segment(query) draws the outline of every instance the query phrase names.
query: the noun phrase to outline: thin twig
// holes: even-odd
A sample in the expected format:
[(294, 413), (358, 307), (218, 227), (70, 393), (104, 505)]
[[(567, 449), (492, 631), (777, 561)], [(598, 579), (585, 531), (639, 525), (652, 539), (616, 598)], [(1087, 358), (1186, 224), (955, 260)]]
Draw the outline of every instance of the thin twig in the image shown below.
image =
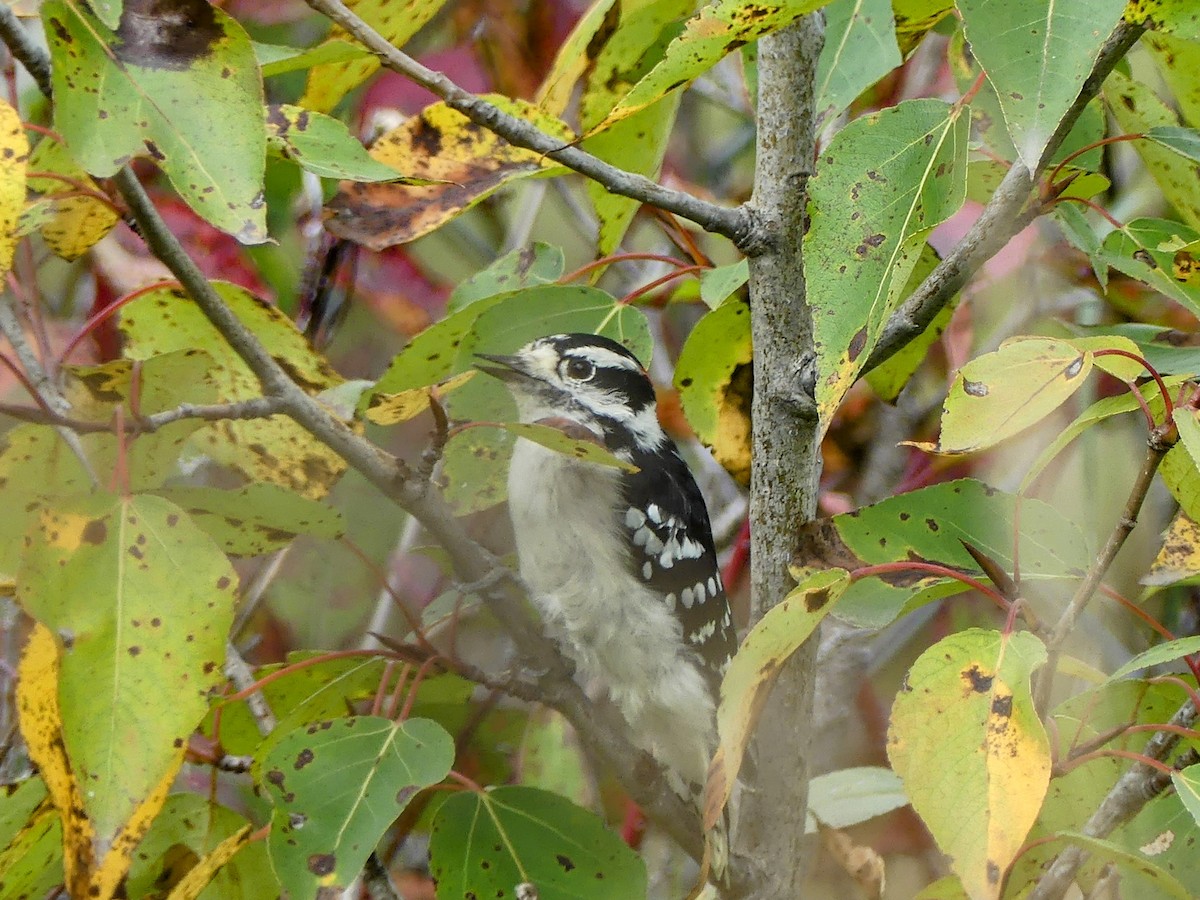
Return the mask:
[[(171, 409), (150, 415), (126, 419), (122, 424), (123, 433), (130, 435), (153, 433), (172, 423), (192, 419), (209, 421), (255, 419), (264, 418), (283, 412), (283, 404), (275, 398), (261, 397), (225, 404), (204, 405), (185, 403)], [(15, 404), (0, 403), (0, 414), (25, 422), (63, 427), (77, 433), (111, 433), (114, 427), (112, 422), (82, 420), (43, 409)]]
[(632, 198), (687, 218), (708, 231), (727, 237), (749, 256), (759, 252), (765, 247), (764, 235), (746, 206), (730, 208), (707, 202), (685, 192), (669, 189), (647, 178), (619, 169), (574, 146), (564, 146), (561, 139), (544, 132), (529, 122), (504, 112), (491, 103), (464, 90), (443, 74), (427, 68), (393, 46), (374, 29), (338, 0), (307, 0), (309, 6), (333, 20), (377, 56), (384, 66), (410, 79), (438, 96), (450, 107), (514, 145), (535, 151), (601, 184), (611, 193)]
[(1148, 444), (1147, 452), (1121, 514), (1101, 551), (1093, 561), (1086, 575), (1055, 625), (1046, 643), (1048, 659), (1039, 674), (1034, 694), (1036, 709), (1045, 710), (1049, 701), (1059, 659), (1065, 643), (1083, 610), (1093, 597), (1116, 556), (1137, 523), (1137, 517), (1160, 464), (1170, 447), (1152, 437)]

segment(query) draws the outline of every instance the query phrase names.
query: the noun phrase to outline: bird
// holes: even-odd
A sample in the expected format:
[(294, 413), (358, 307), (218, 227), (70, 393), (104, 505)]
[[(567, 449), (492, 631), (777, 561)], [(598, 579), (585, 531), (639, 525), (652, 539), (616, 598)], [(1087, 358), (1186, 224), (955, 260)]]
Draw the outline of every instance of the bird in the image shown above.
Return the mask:
[[(545, 625), (586, 683), (600, 682), (628, 724), (633, 742), (660, 763), (673, 790), (702, 810), (703, 787), (717, 739), (716, 716), (721, 679), (735, 651), (737, 637), (718, 562), (705, 500), (690, 470), (658, 421), (654, 385), (638, 358), (619, 342), (595, 334), (571, 333), (539, 337), (509, 355), (478, 354), (477, 368), (501, 380), (516, 402), (520, 422), (545, 424), (598, 444), (635, 471), (596, 464), (519, 437), (515, 443), (508, 475), (508, 506), (514, 533), (520, 574)], [(720, 845), (713, 852), (715, 872), (723, 863)]]

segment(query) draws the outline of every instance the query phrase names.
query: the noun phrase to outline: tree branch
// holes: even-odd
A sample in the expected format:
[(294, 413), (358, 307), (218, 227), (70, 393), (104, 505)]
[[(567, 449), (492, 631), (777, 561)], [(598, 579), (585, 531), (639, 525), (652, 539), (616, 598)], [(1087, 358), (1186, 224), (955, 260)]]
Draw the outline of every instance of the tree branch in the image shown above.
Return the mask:
[(1040, 214), (1041, 209), (1028, 207), (1033, 187), (1087, 105), (1098, 93), (1106, 77), (1143, 33), (1143, 26), (1121, 22), (1105, 44), (1079, 95), (1062, 120), (1049, 142), (1036, 169), (1032, 172), (1018, 160), (1014, 162), (977, 220), (954, 248), (892, 315), (863, 369), (863, 375), (884, 362), (923, 332), (934, 318), (979, 268)]
[[(750, 510), (751, 532), (752, 619), (756, 621), (783, 599), (793, 584), (788, 568), (797, 540), (797, 528), (815, 515), (821, 462), (815, 405), (801, 378), (804, 361), (813, 357), (813, 335), (802, 261), (806, 188), (815, 156), (815, 122), (813, 86), (824, 33), (823, 17), (819, 13), (760, 41), (757, 162), (752, 207), (772, 235), (766, 252), (750, 260), (751, 321), (754, 352), (753, 432)], [(769, 866), (752, 896), (782, 900), (803, 896), (806, 873), (805, 829), (816, 641), (812, 639), (786, 665), (763, 712), (755, 738), (758, 774), (746, 784), (737, 818), (734, 854), (754, 857)]]
[[(210, 421), (266, 418), (283, 412), (283, 406), (276, 398), (261, 397), (225, 404), (201, 405), (186, 403), (172, 409), (141, 417), (125, 419), (122, 426), (126, 434), (153, 433), (172, 423), (190, 419)], [(114, 427), (113, 423), (78, 419), (37, 408), (14, 404), (0, 403), (0, 414), (25, 422), (63, 427), (77, 433), (111, 433)]]
[(333, 20), (377, 56), (385, 67), (405, 76), (438, 96), (450, 107), (514, 145), (535, 151), (595, 181), (612, 193), (632, 198), (689, 219), (708, 231), (727, 237), (750, 256), (762, 249), (762, 230), (756, 226), (746, 207), (726, 207), (704, 201), (688, 193), (669, 189), (647, 178), (619, 169), (574, 146), (564, 146), (560, 139), (545, 133), (529, 122), (504, 112), (492, 104), (464, 90), (443, 74), (426, 68), (393, 46), (373, 28), (352, 12), (339, 0), (306, 0), (309, 6)]

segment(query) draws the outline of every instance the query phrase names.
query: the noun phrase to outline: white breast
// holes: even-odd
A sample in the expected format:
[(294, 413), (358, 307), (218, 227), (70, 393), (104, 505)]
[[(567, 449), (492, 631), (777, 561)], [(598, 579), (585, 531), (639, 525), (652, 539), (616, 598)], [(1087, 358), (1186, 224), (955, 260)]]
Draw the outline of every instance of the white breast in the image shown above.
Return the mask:
[(628, 571), (627, 552), (618, 517), (625, 513), (618, 470), (577, 461), (520, 438), (515, 447), (509, 481), (509, 503), (522, 575), (547, 626), (574, 661), (583, 679), (600, 679), (632, 727), (634, 739), (687, 781), (702, 785), (714, 734), (712, 698), (694, 657), (683, 642), (681, 625), (666, 604)]

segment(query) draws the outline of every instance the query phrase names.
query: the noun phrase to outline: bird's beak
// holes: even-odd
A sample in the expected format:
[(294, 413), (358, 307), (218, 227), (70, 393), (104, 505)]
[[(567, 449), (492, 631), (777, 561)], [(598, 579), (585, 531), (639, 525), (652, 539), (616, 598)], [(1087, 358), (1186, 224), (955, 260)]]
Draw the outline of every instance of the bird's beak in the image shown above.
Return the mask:
[(532, 378), (525, 370), (519, 357), (513, 356), (486, 354), (476, 354), (477, 359), (485, 360), (494, 365), (483, 365), (476, 363), (474, 367), (504, 382), (516, 382)]

